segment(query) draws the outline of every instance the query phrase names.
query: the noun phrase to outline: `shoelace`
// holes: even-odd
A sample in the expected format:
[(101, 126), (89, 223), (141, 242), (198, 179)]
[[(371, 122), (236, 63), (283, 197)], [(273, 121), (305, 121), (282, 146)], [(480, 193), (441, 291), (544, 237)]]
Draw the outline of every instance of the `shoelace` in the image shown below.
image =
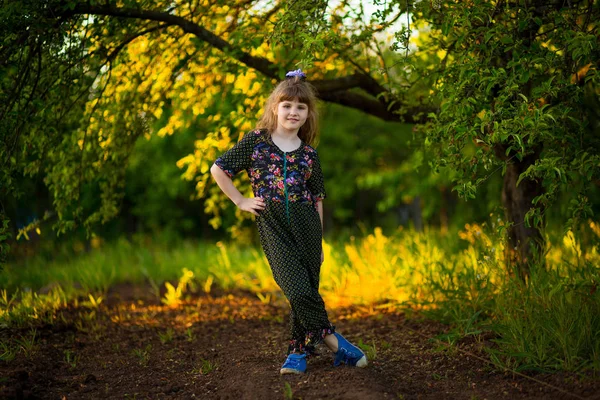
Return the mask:
[(296, 359), (287, 359), (286, 364), (287, 365), (294, 368), (299, 366), (300, 362), (300, 360)]
[(337, 355), (335, 360), (336, 364), (337, 364), (342, 361), (346, 364), (351, 363), (349, 364), (354, 365), (354, 363), (358, 361), (359, 357), (360, 354), (354, 352), (345, 348), (340, 348)]

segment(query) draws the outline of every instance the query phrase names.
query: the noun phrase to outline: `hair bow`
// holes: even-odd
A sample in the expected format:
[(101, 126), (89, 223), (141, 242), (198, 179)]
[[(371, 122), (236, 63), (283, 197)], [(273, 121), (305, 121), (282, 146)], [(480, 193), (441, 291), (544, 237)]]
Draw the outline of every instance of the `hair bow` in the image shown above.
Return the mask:
[(305, 80), (306, 79), (306, 75), (301, 69), (297, 69), (297, 70), (290, 71), (286, 73), (286, 79), (291, 79), (295, 77), (299, 77), (301, 80)]

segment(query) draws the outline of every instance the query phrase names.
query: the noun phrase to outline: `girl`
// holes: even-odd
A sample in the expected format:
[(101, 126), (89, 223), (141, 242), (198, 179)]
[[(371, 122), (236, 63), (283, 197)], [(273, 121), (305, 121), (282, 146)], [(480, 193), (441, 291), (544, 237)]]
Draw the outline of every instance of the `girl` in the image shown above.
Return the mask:
[[(323, 261), (322, 240), (323, 207), (321, 202), (326, 196), (321, 168), (316, 150), (311, 145), (318, 134), (317, 121), (316, 98), (313, 87), (305, 81), (306, 75), (300, 70), (287, 72), (285, 80), (279, 83), (266, 102), (264, 114), (258, 123), (256, 130), (246, 133), (240, 141), (216, 160), (210, 171), (221, 190), (242, 210), (255, 214), (261, 244), (271, 268), (275, 280), (289, 301), (291, 308), (290, 318), (291, 338), (288, 348), (288, 356), (279, 373), (303, 373), (306, 369), (306, 358), (314, 353), (316, 345), (323, 342), (335, 353), (334, 366), (344, 364), (361, 367), (367, 366), (367, 360), (363, 352), (342, 337), (330, 322), (322, 299), (318, 291), (320, 268)], [(242, 169), (247, 171), (252, 185), (254, 198), (245, 198), (233, 185), (231, 178)]]

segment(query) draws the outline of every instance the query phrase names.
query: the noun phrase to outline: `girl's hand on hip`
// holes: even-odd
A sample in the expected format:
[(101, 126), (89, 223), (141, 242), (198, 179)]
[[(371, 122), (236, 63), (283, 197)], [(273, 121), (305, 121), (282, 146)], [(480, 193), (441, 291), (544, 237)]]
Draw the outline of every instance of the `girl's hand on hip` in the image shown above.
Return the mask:
[(322, 249), (321, 258), (321, 265), (324, 261), (324, 252)]
[(241, 210), (245, 211), (250, 212), (256, 216), (259, 216), (258, 211), (262, 211), (265, 207), (265, 203), (263, 199), (259, 197), (254, 198), (245, 198), (240, 201), (237, 205)]

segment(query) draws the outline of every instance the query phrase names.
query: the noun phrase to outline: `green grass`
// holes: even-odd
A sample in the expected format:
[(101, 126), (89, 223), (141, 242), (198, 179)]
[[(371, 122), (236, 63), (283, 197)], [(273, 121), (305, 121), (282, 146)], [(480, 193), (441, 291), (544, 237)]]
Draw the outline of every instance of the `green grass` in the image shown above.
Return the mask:
[(133, 349), (132, 351), (132, 355), (133, 355), (137, 358), (139, 365), (143, 366), (147, 366), (150, 358), (150, 353), (152, 349), (152, 345), (148, 344), (145, 348), (141, 349)]
[(64, 353), (64, 361), (71, 369), (75, 369), (79, 360), (79, 356), (75, 354), (74, 353), (73, 351), (66, 349), (68, 350), (64, 350), (63, 355)]
[[(357, 304), (389, 303), (401, 310), (414, 312), (451, 325), (450, 332), (436, 339), (452, 344), (484, 333), (496, 343), (489, 351), (489, 358), (499, 366), (519, 370), (600, 370), (600, 292), (597, 288), (600, 278), (598, 242), (580, 243), (573, 234), (551, 238), (546, 258), (547, 270), (533, 268), (528, 285), (512, 277), (504, 268), (502, 257), (502, 242), (487, 235), (482, 227), (470, 224), (459, 234), (444, 234), (430, 229), (420, 233), (402, 229), (392, 236), (384, 236), (380, 229), (362, 238), (351, 237), (348, 242), (324, 242), (325, 262), (322, 267), (321, 291), (329, 307)], [(159, 239), (131, 242), (123, 239), (85, 254), (69, 258), (62, 256), (53, 261), (41, 257), (8, 266), (0, 277), (0, 327), (25, 328), (41, 323), (52, 323), (61, 318), (60, 310), (70, 303), (80, 307), (75, 326), (82, 331), (97, 334), (96, 310), (100, 307), (109, 287), (120, 282), (149, 283), (158, 300), (161, 287), (168, 289), (161, 300), (166, 306), (178, 307), (189, 291), (210, 292), (215, 285), (225, 289), (240, 288), (254, 291), (262, 302), (269, 303), (278, 290), (261, 249), (225, 243), (200, 243), (183, 240), (175, 245), (164, 243)], [(20, 352), (31, 353), (35, 348), (35, 334), (0, 343), (0, 359), (10, 361)], [(373, 341), (360, 346), (374, 359), (378, 350)], [(173, 336), (168, 331), (159, 333), (161, 342), (169, 343)], [(142, 363), (148, 353), (140, 348), (137, 355)], [(382, 342), (379, 346), (384, 351), (388, 346)], [(188, 341), (194, 336), (187, 331)]]
[(160, 340), (162, 344), (166, 344), (171, 343), (174, 337), (174, 331), (172, 328), (168, 328), (165, 332), (158, 332), (158, 335)]

